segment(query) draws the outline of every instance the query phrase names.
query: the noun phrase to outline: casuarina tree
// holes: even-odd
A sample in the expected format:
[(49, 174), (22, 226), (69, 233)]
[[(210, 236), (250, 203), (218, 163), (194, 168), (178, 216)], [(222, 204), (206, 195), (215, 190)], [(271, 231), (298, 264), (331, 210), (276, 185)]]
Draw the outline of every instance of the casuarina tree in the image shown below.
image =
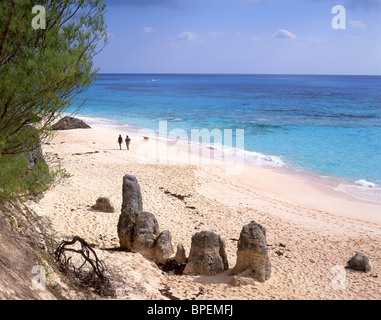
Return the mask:
[(1, 179), (6, 177), (14, 182), (19, 179), (25, 174), (27, 163), (22, 159), (26, 153), (38, 148), (40, 144), (50, 134), (52, 123), (69, 108), (81, 106), (73, 104), (74, 99), (80, 95), (83, 102), (83, 93), (94, 83), (98, 70), (93, 67), (93, 59), (107, 43), (107, 35), (104, 17), (106, 6), (103, 0), (2, 0), (0, 5), (0, 162), (0, 198), (5, 186), (14, 185)]

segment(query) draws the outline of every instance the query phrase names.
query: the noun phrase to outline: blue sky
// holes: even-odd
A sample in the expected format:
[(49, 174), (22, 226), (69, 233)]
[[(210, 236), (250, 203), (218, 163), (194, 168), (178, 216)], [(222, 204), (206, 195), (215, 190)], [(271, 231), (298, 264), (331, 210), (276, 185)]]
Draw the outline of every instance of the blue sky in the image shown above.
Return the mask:
[[(95, 58), (95, 65), (100, 68), (100, 73), (253, 73), (276, 74), (381, 74), (381, 0), (106, 0), (108, 7), (106, 18), (110, 40), (109, 45)], [(346, 30), (333, 30), (331, 22), (335, 16), (332, 12), (333, 5), (343, 5), (346, 10)]]

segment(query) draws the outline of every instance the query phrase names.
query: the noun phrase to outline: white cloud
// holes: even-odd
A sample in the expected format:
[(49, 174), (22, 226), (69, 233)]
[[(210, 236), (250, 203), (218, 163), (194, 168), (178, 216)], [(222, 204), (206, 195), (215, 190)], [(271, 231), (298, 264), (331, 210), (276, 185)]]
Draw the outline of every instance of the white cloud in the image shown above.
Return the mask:
[(143, 33), (151, 33), (158, 32), (158, 30), (151, 27), (146, 27), (143, 29)]
[(366, 25), (362, 22), (358, 20), (349, 20), (348, 23), (349, 26), (353, 28), (364, 28)]
[(296, 39), (297, 37), (289, 31), (284, 29), (281, 29), (272, 35), (276, 38), (279, 39)]
[(183, 32), (177, 36), (178, 41), (179, 40), (183, 40), (191, 42), (202, 42), (202, 40), (199, 35), (198, 35), (195, 33), (189, 31), (185, 31)]

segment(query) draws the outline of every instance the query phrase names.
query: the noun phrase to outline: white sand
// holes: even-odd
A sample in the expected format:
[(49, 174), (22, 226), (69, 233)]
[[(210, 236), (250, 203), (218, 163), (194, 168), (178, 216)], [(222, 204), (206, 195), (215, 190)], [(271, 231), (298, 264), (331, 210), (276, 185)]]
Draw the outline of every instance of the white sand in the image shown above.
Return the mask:
[[(46, 216), (51, 222), (52, 229), (60, 236), (80, 236), (96, 246), (97, 253), (104, 259), (107, 265), (125, 279), (129, 285), (119, 290), (119, 299), (166, 299), (159, 290), (169, 286), (172, 295), (184, 299), (381, 299), (381, 255), (380, 251), (381, 229), (381, 205), (364, 202), (300, 179), (261, 168), (246, 166), (240, 175), (225, 175), (227, 164), (218, 166), (201, 164), (189, 165), (187, 152), (173, 153), (167, 160), (163, 153), (156, 155), (155, 150), (163, 150), (163, 144), (151, 140), (147, 142), (131, 133), (131, 151), (120, 150), (116, 139), (121, 132), (106, 128), (93, 126), (88, 130), (74, 130), (57, 132), (50, 145), (44, 146), (44, 151), (61, 160), (61, 164), (73, 177), (60, 181), (39, 203), (28, 204), (39, 214)], [(122, 201), (122, 177), (126, 174), (135, 175), (141, 185), (144, 210), (154, 213), (159, 222), (160, 230), (171, 230), (174, 249), (179, 242), (184, 245), (188, 255), (193, 234), (203, 230), (217, 232), (225, 240), (230, 269), (235, 265), (237, 243), (242, 227), (254, 220), (266, 228), (272, 266), (272, 278), (263, 284), (248, 280), (239, 286), (232, 286), (229, 271), (213, 277), (199, 276), (179, 276), (164, 274), (155, 265), (137, 253), (104, 250), (118, 247), (117, 225)], [(368, 274), (347, 271), (342, 268), (358, 250), (370, 257), (372, 271)], [(116, 209), (115, 213), (94, 212), (90, 208), (100, 196), (108, 196)], [(165, 189), (177, 194), (190, 195), (182, 201), (165, 193)]]

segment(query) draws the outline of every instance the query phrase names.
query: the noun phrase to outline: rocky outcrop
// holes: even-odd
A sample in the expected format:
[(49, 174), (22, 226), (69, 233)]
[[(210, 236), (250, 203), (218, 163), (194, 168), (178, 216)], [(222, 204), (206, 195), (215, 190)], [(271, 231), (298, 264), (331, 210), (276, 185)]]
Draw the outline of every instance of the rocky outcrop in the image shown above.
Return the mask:
[(187, 264), (184, 270), (184, 274), (214, 275), (220, 273), (229, 268), (227, 256), (225, 250), (225, 244), (220, 236), (212, 232), (204, 231), (192, 235), (192, 239), (190, 253)]
[(25, 150), (29, 150), (22, 153), (28, 161), (27, 174), (33, 171), (39, 163), (46, 163), (43, 154), (41, 147), (41, 142), (38, 131), (34, 127), (30, 125), (26, 125), (22, 130), (22, 134), (25, 134), (29, 137), (24, 146)]
[(25, 153), (25, 156), (28, 162), (28, 169), (27, 167), (28, 172), (30, 172), (34, 170), (36, 166), (40, 163), (45, 163), (44, 156), (43, 158), (42, 150), (39, 144), (36, 144), (32, 149), (31, 151)]
[[(229, 269), (229, 265), (224, 242), (220, 235), (206, 230), (192, 235), (191, 247), (188, 259), (182, 244), (178, 244), (175, 258), (171, 258), (173, 252), (171, 234), (167, 229), (161, 233), (155, 215), (143, 210), (142, 196), (138, 180), (133, 176), (125, 175), (123, 179), (123, 200), (121, 213), (118, 224), (118, 234), (121, 248), (138, 252), (148, 258), (153, 259), (166, 270), (175, 271), (179, 274), (194, 274), (212, 276), (223, 272)], [(231, 273), (233, 275), (245, 275), (250, 274), (251, 280), (263, 282), (269, 279), (271, 275), (271, 266), (266, 239), (266, 230), (260, 225), (253, 221), (242, 229), (238, 243), (237, 262)], [(232, 285), (240, 285), (247, 282), (235, 277)]]
[(238, 243), (237, 258), (236, 264), (231, 273), (232, 275), (236, 275), (246, 271), (256, 280), (263, 282), (269, 279), (271, 275), (271, 266), (266, 237), (266, 229), (254, 221), (251, 222), (251, 223), (243, 227)]
[(115, 211), (115, 210), (111, 203), (109, 199), (105, 197), (100, 197), (96, 200), (96, 204), (93, 206), (92, 207), (94, 210), (109, 213), (114, 213)]
[(118, 224), (118, 234), (121, 248), (138, 252), (150, 259), (154, 259), (157, 263), (164, 263), (174, 253), (171, 241), (171, 235), (168, 230), (161, 232), (156, 218), (153, 213), (143, 211), (142, 199), (140, 187), (137, 180), (134, 176), (126, 175), (123, 179), (123, 200), (121, 213)]
[(364, 254), (361, 252), (357, 252), (348, 262), (346, 268), (356, 271), (366, 272), (365, 273), (372, 271), (371, 270), (371, 266), (369, 262), (369, 258)]
[(52, 126), (52, 129), (55, 130), (62, 130), (81, 129), (90, 129), (91, 127), (83, 121), (79, 119), (73, 117), (67, 116), (65, 116)]

